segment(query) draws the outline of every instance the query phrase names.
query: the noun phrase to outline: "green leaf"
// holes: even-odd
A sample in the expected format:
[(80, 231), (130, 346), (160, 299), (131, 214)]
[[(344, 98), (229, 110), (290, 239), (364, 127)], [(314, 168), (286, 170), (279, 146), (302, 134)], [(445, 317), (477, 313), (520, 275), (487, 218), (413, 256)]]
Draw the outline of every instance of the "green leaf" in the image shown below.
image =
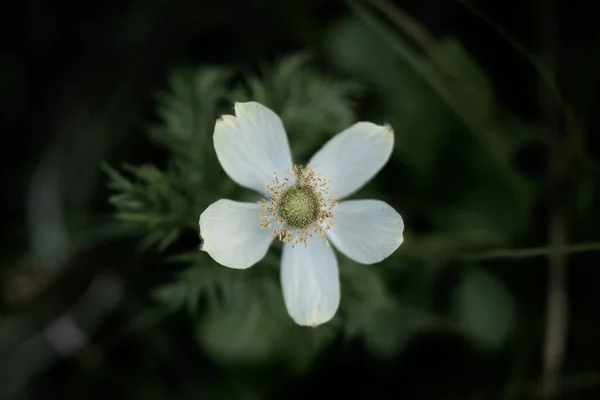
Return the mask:
[(219, 68), (201, 68), (203, 69), (175, 71), (169, 78), (169, 90), (158, 94), (159, 105), (158, 111), (163, 123), (149, 130), (149, 134), (151, 138), (165, 147), (175, 155), (183, 157), (198, 166), (202, 159), (202, 149), (210, 145), (215, 122), (220, 107), (227, 97), (228, 89), (228, 81), (231, 75), (227, 69)]
[(345, 304), (344, 308), (346, 315), (346, 330), (349, 337), (362, 337), (368, 349), (374, 354), (382, 358), (392, 358), (404, 349), (417, 332), (417, 322), (410, 314), (404, 313), (400, 305), (390, 298), (380, 301), (368, 301), (356, 302), (350, 299), (344, 299)]
[(391, 297), (384, 283), (380, 273), (368, 266), (360, 265), (344, 259), (340, 266), (343, 293), (342, 298), (341, 312), (344, 317), (345, 331), (349, 338), (359, 337), (363, 338), (367, 347), (375, 354), (384, 358), (393, 356), (403, 349), (416, 332), (412, 323), (411, 316), (403, 312), (398, 302)]
[(199, 326), (198, 335), (205, 350), (219, 361), (226, 363), (255, 364), (263, 362), (270, 362), (276, 355), (279, 345), (278, 340), (283, 334), (285, 330), (285, 325), (278, 321), (266, 312), (257, 301), (244, 301), (208, 314), (203, 319)]
[(151, 165), (142, 165), (140, 166), (126, 166), (125, 168), (134, 178), (130, 180), (109, 167), (105, 168), (111, 180), (109, 186), (119, 191), (108, 199), (118, 210), (117, 217), (123, 220), (137, 225), (146, 231), (144, 242), (146, 246), (155, 246), (162, 251), (169, 245), (178, 239), (184, 228), (196, 229), (196, 215), (192, 208), (194, 203), (189, 200), (191, 194), (167, 173)]
[[(389, 50), (389, 46), (374, 32), (354, 17), (345, 17), (332, 28), (326, 43), (328, 54), (337, 67), (367, 82), (371, 85), (375, 85), (382, 89), (386, 89), (394, 85), (396, 81), (401, 75), (397, 68), (403, 69), (403, 64), (393, 52)], [(365, 57), (365, 54), (377, 54), (377, 57)]]
[(460, 42), (452, 38), (444, 38), (435, 44), (430, 50), (429, 56), (441, 75), (464, 113), (468, 113), (470, 120), (486, 124), (493, 118), (496, 104), (492, 82), (487, 75), (474, 59), (469, 55)]
[(514, 298), (504, 284), (496, 276), (481, 269), (468, 269), (455, 289), (452, 305), (453, 314), (468, 336), (476, 345), (489, 350), (497, 349), (506, 343), (514, 329), (517, 317)]
[(173, 312), (185, 308), (192, 317), (198, 314), (198, 306), (200, 301), (203, 297), (207, 299), (211, 308), (218, 308), (222, 300), (221, 294), (232, 290), (233, 281), (229, 279), (232, 272), (224, 268), (220, 268), (212, 264), (201, 266), (195, 266), (181, 272), (173, 282), (160, 287), (153, 292), (154, 298)]
[(262, 75), (253, 75), (248, 78), (248, 89), (238, 91), (238, 98), (250, 101), (257, 101), (267, 106), (277, 113), (282, 119), (290, 139), (290, 143), (295, 159), (305, 159), (327, 139), (355, 122), (354, 105), (353, 97), (359, 93), (360, 87), (354, 82), (330, 79), (315, 71), (309, 64), (310, 58), (306, 52), (284, 58), (273, 67), (263, 68)]
[(263, 70), (263, 74), (247, 77), (244, 84), (234, 86), (230, 70), (219, 68), (203, 68), (177, 71), (169, 78), (169, 88), (158, 96), (160, 124), (149, 129), (148, 136), (169, 151), (169, 163), (165, 170), (152, 165), (126, 166), (128, 177), (108, 166), (103, 166), (109, 178), (109, 186), (114, 192), (109, 201), (117, 208), (117, 217), (137, 225), (144, 233), (141, 243), (146, 248), (154, 247), (162, 252), (185, 232), (197, 232), (199, 213), (219, 198), (244, 198), (239, 193), (244, 191), (227, 177), (218, 162), (212, 141), (215, 122), (223, 110), (232, 110), (234, 101), (260, 101), (280, 113), (288, 131), (298, 140), (290, 140), (297, 154), (322, 145), (322, 135), (330, 136), (349, 125), (354, 119), (351, 96), (356, 92), (356, 84), (329, 79), (309, 67), (307, 55), (300, 54), (284, 58), (274, 66)]
[[(333, 325), (314, 328), (301, 327), (294, 324), (283, 307), (283, 299), (279, 290), (268, 290), (258, 295), (254, 285), (246, 285), (246, 290), (238, 291), (235, 297), (230, 298), (223, 308), (211, 311), (202, 318), (197, 329), (197, 337), (202, 347), (217, 361), (223, 364), (250, 365), (270, 365), (274, 362), (280, 361), (297, 370), (303, 370), (308, 366), (320, 349), (332, 339), (331, 332)], [(273, 288), (278, 282), (271, 280), (267, 286)]]

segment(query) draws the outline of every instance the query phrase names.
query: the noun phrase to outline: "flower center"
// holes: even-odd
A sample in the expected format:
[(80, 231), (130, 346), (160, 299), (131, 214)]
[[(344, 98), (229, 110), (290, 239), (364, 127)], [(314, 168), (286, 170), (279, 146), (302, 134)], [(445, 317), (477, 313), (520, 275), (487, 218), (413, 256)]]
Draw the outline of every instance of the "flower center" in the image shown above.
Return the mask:
[(301, 229), (309, 226), (318, 220), (320, 210), (318, 197), (313, 188), (308, 185), (301, 184), (298, 184), (286, 190), (279, 201), (277, 209), (279, 215), (288, 226)]
[(328, 187), (328, 180), (316, 172), (308, 165), (304, 167), (295, 165), (292, 170), (286, 171), (285, 177), (279, 177), (276, 173), (271, 185), (266, 186), (265, 190), (269, 198), (261, 200), (259, 204), (264, 212), (259, 216), (262, 220), (260, 228), (270, 228), (273, 221), (278, 225), (274, 229), (274, 237), (286, 243), (293, 242), (293, 246), (299, 242), (306, 243), (307, 239), (314, 234), (319, 234), (321, 238), (325, 240), (325, 230), (330, 229), (333, 223), (333, 214), (330, 210), (338, 204), (332, 197), (326, 198)]

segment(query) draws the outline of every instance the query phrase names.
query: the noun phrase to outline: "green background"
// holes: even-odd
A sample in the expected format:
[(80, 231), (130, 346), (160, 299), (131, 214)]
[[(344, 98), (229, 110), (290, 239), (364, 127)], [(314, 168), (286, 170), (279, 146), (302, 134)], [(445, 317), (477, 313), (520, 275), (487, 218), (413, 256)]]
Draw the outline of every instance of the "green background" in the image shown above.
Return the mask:
[[(598, 128), (598, 5), (589, 1), (462, 2), (453, 0), (251, 1), (128, 0), (77, 4), (34, 1), (8, 3), (0, 18), (5, 31), (0, 62), (0, 113), (3, 126), (0, 279), (0, 399), (16, 399), (280, 399), (335, 395), (352, 398), (459, 399), (597, 398), (600, 394), (600, 325), (597, 318), (598, 242), (600, 163)], [(385, 169), (352, 198), (376, 198), (388, 202), (405, 218), (405, 243), (383, 263), (363, 267), (338, 254), (343, 300), (335, 319), (315, 329), (294, 326), (285, 310), (279, 284), (280, 245), (275, 244), (263, 261), (247, 271), (229, 270), (198, 250), (198, 216), (208, 205), (221, 198), (250, 201), (253, 195), (228, 179), (217, 161), (211, 139), (216, 117), (232, 110), (233, 101), (257, 100), (275, 110), (285, 122), (295, 160), (303, 163), (333, 135), (358, 120), (391, 124), (395, 132), (395, 149)]]

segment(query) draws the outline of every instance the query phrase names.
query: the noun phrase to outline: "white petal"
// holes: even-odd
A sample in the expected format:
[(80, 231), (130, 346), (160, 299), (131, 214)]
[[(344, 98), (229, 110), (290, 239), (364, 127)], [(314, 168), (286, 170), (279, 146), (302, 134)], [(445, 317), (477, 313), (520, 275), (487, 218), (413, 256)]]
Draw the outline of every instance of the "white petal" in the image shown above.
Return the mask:
[(392, 152), (394, 143), (393, 129), (387, 125), (381, 126), (368, 122), (358, 122), (335, 136), (326, 143), (313, 157), (310, 162), (314, 169), (329, 180), (329, 194), (338, 199), (348, 196), (366, 184), (387, 162)]
[(333, 225), (326, 233), (327, 237), (338, 250), (348, 257), (362, 264), (370, 264), (382, 261), (393, 253), (403, 241), (403, 235), (404, 225), (402, 217), (390, 206), (386, 203), (378, 200), (352, 200), (342, 202), (332, 210), (334, 214)]
[(284, 245), (282, 256), (281, 275), (281, 281), (285, 303), (289, 314), (297, 324), (307, 326), (317, 326), (330, 320), (334, 315), (340, 303), (340, 291), (337, 260), (333, 251), (320, 237), (314, 236), (308, 239), (306, 248), (301, 242), (294, 247), (288, 243)]
[(265, 255), (272, 241), (273, 233), (272, 229), (261, 229), (260, 225), (261, 221), (260, 216), (261, 210), (258, 204), (235, 202), (224, 198), (210, 205), (201, 215), (199, 222), (201, 235), (204, 240), (202, 250), (207, 252), (215, 261), (230, 268), (243, 269), (250, 267), (262, 259)]
[(216, 122), (213, 140), (218, 159), (226, 173), (238, 184), (262, 193), (265, 186), (273, 180), (275, 172), (281, 177), (292, 164), (292, 160), (287, 137), (281, 119), (272, 111), (266, 107), (256, 102), (235, 103), (235, 110), (236, 116), (224, 115)]

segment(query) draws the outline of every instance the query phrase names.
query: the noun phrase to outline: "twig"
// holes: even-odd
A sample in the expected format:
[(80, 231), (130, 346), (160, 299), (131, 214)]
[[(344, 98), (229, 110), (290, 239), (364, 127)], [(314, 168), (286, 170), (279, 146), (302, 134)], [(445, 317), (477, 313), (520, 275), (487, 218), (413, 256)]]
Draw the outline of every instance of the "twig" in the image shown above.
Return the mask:
[(528, 51), (525, 47), (502, 27), (466, 0), (456, 0), (468, 10), (492, 28), (514, 49), (519, 53), (533, 66), (548, 89), (550, 89), (558, 102), (563, 103), (563, 98), (556, 83), (554, 75), (548, 65), (537, 55)]
[(571, 138), (574, 142), (574, 150), (578, 156), (582, 158), (584, 164), (596, 173), (600, 173), (600, 169), (588, 155), (585, 150), (583, 143), (583, 139), (584, 130), (581, 123), (576, 115), (576, 111), (573, 107), (564, 97), (556, 81), (555, 75), (551, 69), (541, 57), (536, 54), (530, 52), (505, 29), (473, 5), (470, 1), (464, 0), (456, 0), (468, 10), (496, 31), (504, 40), (527, 60), (537, 72), (542, 81), (550, 91), (555, 101), (559, 104), (569, 131)]
[[(531, 193), (523, 177), (515, 170), (506, 144), (497, 130), (490, 128), (489, 119), (482, 119), (480, 113), (473, 114), (473, 109), (469, 103), (464, 101), (464, 94), (457, 92), (454, 86), (449, 84), (448, 77), (454, 76), (453, 70), (446, 57), (442, 57), (443, 44), (435, 39), (425, 28), (407, 14), (387, 0), (346, 0), (349, 6), (368, 28), (381, 37), (418, 75), (422, 77), (464, 124), (477, 142), (488, 152), (491, 159), (503, 176), (513, 193), (521, 212), (526, 213), (526, 205), (529, 201)], [(418, 51), (412, 47), (388, 26), (382, 21), (389, 21), (402, 30), (403, 34), (413, 41), (417, 45)], [(381, 15), (379, 17), (365, 5), (367, 3)]]
[(600, 251), (600, 242), (590, 242), (577, 244), (556, 246), (556, 245), (537, 247), (518, 249), (510, 249), (492, 250), (483, 252), (456, 256), (456, 259), (467, 261), (481, 261), (499, 259), (521, 259), (539, 257), (549, 257), (562, 254), (571, 254), (587, 252)]
[[(547, 305), (547, 312), (543, 353), (543, 372), (541, 384), (541, 396), (546, 399), (554, 399), (558, 394), (560, 374), (566, 351), (566, 336), (568, 324), (568, 300), (565, 281), (566, 279), (567, 257), (566, 253), (556, 253), (549, 256), (549, 267)], [(540, 92), (542, 117), (545, 121), (550, 138), (548, 175), (549, 179), (549, 193), (550, 213), (548, 231), (548, 241), (551, 246), (565, 246), (568, 240), (567, 227), (563, 198), (569, 152), (568, 146), (559, 123), (559, 115), (556, 111), (556, 105), (548, 102), (543, 88)], [(553, 63), (557, 60), (557, 42), (556, 5), (551, 2), (545, 2), (542, 6), (546, 7), (548, 12), (543, 15), (541, 22), (541, 44), (547, 55), (546, 59), (551, 62), (550, 72), (556, 81)]]
[[(567, 262), (567, 255), (563, 253), (555, 253), (549, 257), (549, 275), (548, 282), (547, 315), (543, 358), (544, 368), (542, 382), (542, 394), (544, 398), (549, 399), (553, 398), (557, 391), (560, 372), (566, 354), (566, 337), (568, 322), (568, 299), (565, 285)], [(567, 242), (566, 222), (561, 209), (556, 207), (551, 216), (549, 230), (549, 241), (554, 244), (563, 245)]]

